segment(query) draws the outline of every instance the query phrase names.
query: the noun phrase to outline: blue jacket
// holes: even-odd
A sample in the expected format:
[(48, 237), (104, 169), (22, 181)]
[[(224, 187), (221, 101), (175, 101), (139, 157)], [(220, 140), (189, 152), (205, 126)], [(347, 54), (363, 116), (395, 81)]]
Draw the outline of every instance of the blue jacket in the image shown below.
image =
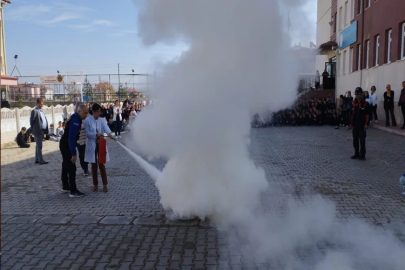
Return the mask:
[(77, 112), (71, 116), (66, 125), (64, 132), (60, 141), (60, 149), (69, 149), (72, 156), (76, 156), (77, 155), (76, 150), (77, 141), (79, 137), (82, 121), (81, 117), (79, 116)]

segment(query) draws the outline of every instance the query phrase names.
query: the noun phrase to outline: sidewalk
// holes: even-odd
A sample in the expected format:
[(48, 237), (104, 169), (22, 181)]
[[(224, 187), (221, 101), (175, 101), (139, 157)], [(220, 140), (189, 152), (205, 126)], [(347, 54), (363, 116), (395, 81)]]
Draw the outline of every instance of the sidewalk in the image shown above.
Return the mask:
[(401, 129), (401, 125), (400, 125), (396, 127), (391, 126), (387, 127), (385, 126), (384, 121), (381, 121), (381, 120), (377, 123), (372, 123), (371, 126), (372, 127), (376, 129), (377, 129), (390, 133), (405, 137), (405, 129)]

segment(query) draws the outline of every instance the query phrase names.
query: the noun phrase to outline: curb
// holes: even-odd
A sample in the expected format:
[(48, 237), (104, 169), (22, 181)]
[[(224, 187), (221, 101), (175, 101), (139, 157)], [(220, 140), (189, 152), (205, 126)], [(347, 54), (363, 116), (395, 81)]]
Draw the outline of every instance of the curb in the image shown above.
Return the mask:
[(21, 216), (17, 215), (5, 215), (1, 216), (2, 224), (30, 224), (65, 225), (85, 225), (94, 224), (103, 226), (114, 225), (131, 225), (145, 227), (187, 227), (214, 228), (207, 220), (203, 221), (199, 219), (181, 220), (175, 220), (167, 219), (164, 215), (148, 216), (142, 216), (138, 217), (134, 216), (100, 216), (79, 214), (74, 216), (62, 215), (51, 215), (47, 216), (33, 215), (25, 215)]
[(397, 129), (399, 130), (391, 128), (380, 125), (377, 125), (373, 124), (372, 127), (373, 128), (387, 132), (393, 134), (400, 136), (401, 136), (405, 137), (405, 130)]

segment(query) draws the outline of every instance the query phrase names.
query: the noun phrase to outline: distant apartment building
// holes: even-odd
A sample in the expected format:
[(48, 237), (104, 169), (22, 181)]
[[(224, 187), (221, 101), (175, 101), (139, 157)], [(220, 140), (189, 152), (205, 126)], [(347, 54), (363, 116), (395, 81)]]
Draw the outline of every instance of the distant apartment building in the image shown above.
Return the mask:
[(34, 84), (30, 83), (26, 83), (24, 84), (19, 84), (15, 86), (10, 86), (9, 91), (9, 93), (10, 99), (15, 100), (21, 99), (24, 101), (32, 100), (41, 97), (45, 99), (46, 100), (53, 100), (54, 97), (52, 88), (45, 86), (41, 86)]

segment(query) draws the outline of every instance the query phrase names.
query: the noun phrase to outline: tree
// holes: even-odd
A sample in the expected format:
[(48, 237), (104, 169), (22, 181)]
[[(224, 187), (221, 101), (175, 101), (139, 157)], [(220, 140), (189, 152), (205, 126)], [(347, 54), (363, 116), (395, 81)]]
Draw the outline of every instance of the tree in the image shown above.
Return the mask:
[(16, 100), (18, 101), (19, 105), (19, 107), (22, 107), (22, 102), (24, 101), (24, 97), (23, 96), (19, 94), (19, 95), (16, 96)]
[(91, 98), (92, 100), (93, 92), (93, 88), (91, 84), (86, 80), (88, 79), (86, 79), (83, 85), (83, 95), (87, 97), (89, 99)]
[(104, 101), (110, 101), (113, 96), (115, 95), (115, 91), (112, 85), (108, 84), (110, 83), (106, 81), (104, 82), (100, 82), (100, 83), (95, 85), (93, 89), (93, 92), (94, 94), (104, 98)]
[(76, 97), (80, 97), (80, 85), (74, 84), (76, 83), (73, 83), (65, 85), (65, 90), (67, 93), (68, 100), (71, 102), (74, 102), (76, 99)]
[(119, 86), (119, 99), (124, 98), (128, 95), (128, 87), (123, 87), (123, 86), (121, 83)]

